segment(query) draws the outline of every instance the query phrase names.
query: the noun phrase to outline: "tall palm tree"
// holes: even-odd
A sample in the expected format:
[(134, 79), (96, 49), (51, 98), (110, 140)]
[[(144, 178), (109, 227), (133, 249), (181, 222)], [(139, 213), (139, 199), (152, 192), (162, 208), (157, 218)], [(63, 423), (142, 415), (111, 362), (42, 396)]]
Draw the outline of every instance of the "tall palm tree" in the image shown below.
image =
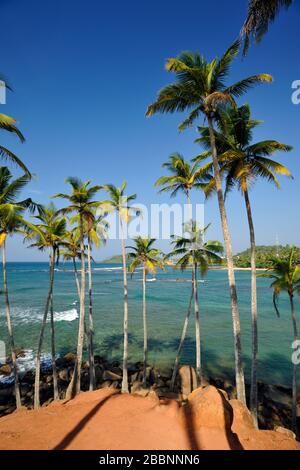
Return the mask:
[(26, 199), (22, 201), (18, 201), (18, 197), (21, 190), (28, 184), (30, 177), (26, 175), (12, 181), (12, 175), (7, 167), (0, 167), (0, 247), (2, 251), (3, 281), (5, 301), (7, 326), (10, 346), (14, 377), (14, 382), (16, 402), (16, 407), (20, 409), (21, 403), (20, 388), (19, 384), (18, 371), (16, 360), (16, 350), (15, 345), (13, 323), (12, 324), (7, 272), (6, 240), (8, 236), (18, 233), (23, 233), (24, 227), (30, 223), (24, 219), (23, 215), (26, 208), (33, 209), (35, 206), (31, 199)]
[(59, 247), (64, 245), (64, 241), (66, 229), (66, 219), (59, 214), (53, 203), (46, 207), (40, 207), (36, 218), (38, 222), (34, 227), (30, 227), (27, 231), (27, 240), (31, 242), (30, 247), (35, 247), (42, 251), (46, 249), (49, 251), (49, 287), (40, 332), (36, 358), (35, 388), (34, 389), (34, 406), (37, 410), (40, 406), (40, 375), (41, 355), (46, 324), (49, 312), (50, 310), (51, 338), (51, 348), (52, 360), (54, 400), (59, 398), (57, 379), (55, 341), (53, 301), (54, 275), (55, 264), (59, 257)]
[(80, 393), (81, 387), (81, 370), (83, 353), (85, 322), (85, 278), (86, 274), (85, 259), (85, 249), (84, 240), (85, 236), (84, 227), (85, 224), (89, 225), (93, 223), (94, 217), (92, 211), (99, 206), (99, 202), (92, 199), (102, 187), (100, 185), (90, 186), (91, 181), (82, 182), (79, 178), (74, 177), (70, 177), (65, 180), (71, 187), (71, 194), (60, 193), (53, 196), (56, 198), (63, 198), (69, 202), (68, 206), (60, 210), (61, 213), (66, 214), (74, 213), (79, 215), (80, 248), (81, 256), (81, 275), (80, 298), (80, 310), (78, 334), (76, 362), (73, 375), (66, 393), (66, 399), (73, 398), (76, 394)]
[[(251, 306), (252, 328), (252, 357), (250, 403), (250, 407), (256, 426), (257, 424), (257, 365), (258, 343), (257, 314), (256, 258), (256, 248), (254, 224), (249, 194), (249, 190), (259, 177), (273, 183), (278, 189), (280, 185), (275, 174), (285, 175), (291, 177), (290, 171), (284, 166), (270, 158), (274, 154), (280, 151), (286, 152), (292, 150), (292, 147), (274, 140), (268, 140), (252, 143), (253, 131), (261, 122), (252, 119), (250, 107), (246, 104), (238, 108), (231, 108), (221, 111), (218, 122), (218, 130), (215, 130), (215, 136), (221, 170), (221, 174), (225, 176), (226, 188), (226, 194), (236, 185), (241, 192), (245, 202), (250, 236), (251, 258)], [(200, 126), (201, 137), (196, 141), (203, 144), (206, 149), (210, 149), (209, 129)], [(211, 180), (205, 191), (208, 196), (214, 187), (214, 180)], [(204, 156), (209, 155), (205, 151)]]
[(288, 9), (292, 4), (294, 0), (249, 0), (247, 17), (243, 26), (241, 33), (245, 40), (244, 45), (244, 52), (247, 52), (250, 44), (251, 36), (258, 43), (262, 40), (263, 36), (268, 32), (269, 25), (274, 22), (276, 18), (282, 9)]
[(136, 210), (129, 206), (131, 202), (136, 199), (136, 194), (127, 196), (125, 192), (128, 182), (124, 181), (120, 188), (110, 184), (103, 186), (111, 199), (101, 202), (107, 212), (115, 211), (118, 213), (121, 239), (122, 251), (123, 276), (124, 296), (124, 312), (123, 329), (124, 337), (123, 360), (122, 393), (128, 393), (129, 389), (128, 388), (128, 297), (127, 274), (127, 268), (125, 248), (125, 226), (129, 223), (131, 216), (131, 211)]
[(178, 192), (183, 192), (186, 197), (189, 210), (189, 220), (192, 220), (190, 193), (193, 188), (199, 189), (203, 189), (208, 181), (211, 179), (210, 171), (212, 165), (208, 164), (199, 168), (198, 162), (191, 165), (188, 161), (186, 161), (182, 155), (178, 153), (174, 153), (169, 156), (169, 161), (163, 164), (162, 167), (168, 169), (171, 174), (166, 176), (162, 176), (156, 181), (155, 186), (162, 187), (159, 192), (161, 193), (166, 192), (171, 192), (171, 197), (175, 197)]
[[(11, 133), (17, 136), (22, 143), (26, 140), (23, 135), (16, 125), (16, 120), (13, 118), (4, 114), (0, 113), (0, 129)], [(16, 165), (22, 169), (28, 176), (30, 176), (30, 172), (23, 162), (11, 151), (4, 146), (0, 145), (0, 158), (1, 158)], [(11, 88), (6, 84), (7, 89), (11, 90)], [(0, 79), (1, 81), (1, 76)]]
[[(87, 331), (88, 339), (89, 361), (90, 379), (90, 383), (89, 387), (90, 391), (95, 390), (96, 384), (94, 352), (93, 338), (94, 334), (93, 319), (93, 296), (92, 291), (93, 287), (92, 282), (92, 268), (91, 264), (92, 260), (91, 252), (93, 244), (97, 248), (99, 248), (101, 242), (106, 244), (108, 225), (104, 215), (97, 215), (97, 211), (91, 209), (91, 219), (88, 223), (84, 223), (84, 232), (87, 237), (87, 260), (88, 282), (89, 306), (89, 319)], [(69, 222), (78, 224), (80, 220), (79, 215), (77, 213)], [(75, 227), (73, 234), (77, 233), (76, 239), (80, 234), (80, 227)]]
[[(300, 268), (297, 257), (295, 255), (295, 249), (292, 247), (288, 258), (284, 259), (273, 258), (272, 266), (267, 270), (270, 272), (260, 275), (263, 277), (268, 277), (272, 279), (271, 287), (273, 290), (273, 301), (276, 313), (279, 317), (280, 315), (278, 304), (279, 297), (282, 292), (286, 292), (289, 297), (291, 312), (291, 316), (293, 328), (293, 338), (296, 343), (298, 339), (298, 334), (297, 323), (295, 313), (294, 297), (296, 293), (300, 295)], [(296, 367), (296, 363), (293, 363), (292, 368), (292, 420), (293, 430), (296, 431), (297, 409), (297, 390)]]
[[(184, 237), (178, 237), (174, 238), (173, 243), (174, 248), (167, 256), (167, 258), (176, 258), (175, 269), (185, 270), (190, 267), (192, 268), (192, 284), (194, 303), (195, 325), (196, 351), (196, 369), (198, 385), (202, 386), (201, 342), (200, 333), (199, 305), (198, 294), (198, 269), (203, 277), (207, 271), (210, 263), (221, 263), (222, 260), (220, 256), (223, 252), (223, 247), (221, 243), (217, 241), (210, 241), (204, 242), (204, 236), (208, 228), (208, 226), (201, 230), (197, 226), (195, 221), (191, 221), (185, 229), (185, 231), (188, 235)], [(171, 382), (171, 386), (173, 389), (177, 372), (179, 360), (176, 359)], [(180, 354), (183, 344), (184, 339), (180, 345), (179, 355)]]
[(225, 244), (230, 291), (235, 349), (235, 360), (237, 395), (240, 400), (245, 403), (245, 392), (244, 375), (242, 361), (242, 353), (239, 310), (234, 270), (231, 239), (225, 206), (214, 131), (214, 125), (215, 115), (220, 105), (229, 104), (235, 105), (235, 98), (242, 96), (248, 89), (259, 83), (272, 82), (272, 77), (267, 74), (254, 75), (244, 79), (230, 86), (225, 85), (225, 81), (229, 74), (232, 63), (238, 54), (240, 47), (240, 42), (236, 41), (225, 53), (220, 59), (216, 58), (210, 63), (198, 53), (184, 52), (177, 58), (171, 58), (167, 60), (166, 69), (175, 74), (176, 79), (175, 83), (166, 86), (159, 93), (156, 101), (148, 107), (147, 115), (150, 116), (158, 112), (165, 113), (172, 113), (180, 111), (189, 111), (188, 118), (184, 120), (178, 129), (183, 130), (191, 125), (203, 114), (207, 120), (210, 133), (210, 138), (213, 161), (213, 171), (216, 184), (219, 208)]
[(146, 387), (146, 380), (147, 376), (146, 371), (147, 367), (148, 347), (147, 318), (146, 295), (146, 289), (147, 273), (155, 273), (156, 269), (163, 266), (160, 256), (161, 254), (160, 250), (153, 248), (156, 239), (144, 238), (140, 237), (134, 238), (135, 246), (127, 246), (128, 249), (133, 250), (127, 254), (131, 260), (129, 267), (129, 272), (134, 273), (139, 266), (142, 266), (143, 272), (143, 323), (144, 345), (143, 368), (143, 386)]

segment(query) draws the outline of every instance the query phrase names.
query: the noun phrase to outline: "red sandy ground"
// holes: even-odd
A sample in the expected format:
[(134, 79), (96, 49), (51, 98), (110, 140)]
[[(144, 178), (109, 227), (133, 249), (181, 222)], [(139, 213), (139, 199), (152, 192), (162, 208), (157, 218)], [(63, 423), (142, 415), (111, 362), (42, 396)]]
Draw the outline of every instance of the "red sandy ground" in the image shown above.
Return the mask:
[(39, 449), (86, 449), (109, 450), (141, 450), (238, 449), (282, 449), (300, 450), (299, 444), (284, 435), (269, 431), (246, 431), (241, 428), (241, 433), (228, 435), (224, 430), (219, 429), (199, 427), (195, 431), (185, 418), (182, 407), (175, 401), (171, 400), (160, 402), (154, 398), (146, 398), (130, 395), (122, 395), (111, 389), (104, 389), (93, 392), (83, 393), (71, 402), (56, 402), (37, 411), (22, 410), (0, 419), (0, 450)]

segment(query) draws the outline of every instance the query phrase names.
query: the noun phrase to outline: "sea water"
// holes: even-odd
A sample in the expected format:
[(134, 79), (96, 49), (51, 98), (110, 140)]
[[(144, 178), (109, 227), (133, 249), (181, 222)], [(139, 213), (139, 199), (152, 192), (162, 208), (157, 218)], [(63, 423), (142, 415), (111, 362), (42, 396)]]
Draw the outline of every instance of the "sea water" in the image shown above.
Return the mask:
[[(149, 277), (147, 285), (147, 299), (149, 363), (163, 369), (172, 366), (176, 353), (183, 323), (187, 311), (191, 289), (191, 271), (181, 272), (168, 268)], [(227, 273), (225, 270), (210, 270), (204, 280), (199, 279), (199, 296), (203, 366), (207, 374), (223, 377), (232, 377), (234, 368), (234, 358), (232, 325)], [(26, 350), (25, 357), (19, 359), (19, 369), (24, 370), (34, 367), (34, 358), (49, 285), (48, 263), (8, 263), (8, 280), (16, 346)], [(272, 292), (269, 286), (270, 280), (258, 277), (259, 379), (274, 384), (290, 385), (292, 329), (288, 299), (283, 293), (280, 304), (281, 317), (277, 319), (272, 302)], [(122, 360), (123, 295), (122, 267), (117, 265), (93, 264), (93, 300), (95, 353), (106, 357), (110, 360)], [(54, 303), (57, 354), (62, 355), (70, 351), (76, 351), (79, 310), (79, 304), (72, 264), (67, 263), (58, 267), (55, 272)], [(128, 274), (129, 308), (129, 362), (142, 361), (143, 353), (142, 288), (142, 274), (139, 269), (132, 277)], [(236, 271), (241, 321), (243, 355), (246, 377), (250, 377), (251, 348), (250, 271)], [(191, 314), (188, 333), (181, 359), (182, 363), (194, 365), (195, 359), (194, 318)], [(7, 342), (4, 296), (0, 286), (0, 340)], [(51, 348), (50, 343), (50, 324), (48, 320), (44, 342), (44, 362), (49, 361)], [(299, 323), (300, 308), (299, 300), (296, 298), (296, 315)]]

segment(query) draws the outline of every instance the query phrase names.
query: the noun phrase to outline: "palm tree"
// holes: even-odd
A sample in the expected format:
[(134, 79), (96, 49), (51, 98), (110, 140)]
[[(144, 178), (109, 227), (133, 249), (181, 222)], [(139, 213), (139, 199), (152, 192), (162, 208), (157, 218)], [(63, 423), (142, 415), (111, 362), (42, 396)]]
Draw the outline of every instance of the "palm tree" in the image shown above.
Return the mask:
[[(273, 290), (273, 301), (276, 313), (279, 317), (280, 315), (278, 304), (279, 297), (282, 292), (287, 292), (289, 297), (291, 312), (291, 316), (293, 328), (293, 334), (294, 340), (297, 345), (298, 337), (298, 332), (295, 312), (294, 297), (296, 293), (300, 295), (300, 268), (297, 257), (295, 255), (295, 249), (292, 247), (289, 257), (285, 259), (273, 258), (272, 267), (268, 268), (269, 273), (262, 274), (261, 277), (268, 277), (272, 279), (271, 287)], [(297, 411), (297, 391), (296, 368), (296, 363), (293, 363), (292, 370), (292, 422), (293, 430), (296, 431)]]
[(220, 104), (230, 104), (235, 105), (234, 99), (241, 96), (250, 88), (258, 83), (271, 82), (273, 78), (267, 74), (253, 75), (230, 86), (226, 86), (225, 81), (229, 74), (232, 62), (239, 53), (240, 42), (236, 41), (225, 53), (220, 59), (216, 58), (210, 63), (198, 53), (184, 52), (177, 58), (171, 58), (167, 60), (166, 69), (176, 75), (176, 82), (167, 86), (160, 91), (156, 101), (148, 107), (147, 115), (150, 116), (158, 112), (165, 113), (172, 113), (180, 111), (189, 111), (189, 116), (182, 123), (178, 129), (183, 130), (192, 125), (202, 113), (207, 120), (210, 133), (211, 150), (213, 159), (213, 171), (216, 185), (219, 208), (225, 244), (230, 291), (235, 347), (235, 360), (237, 395), (240, 400), (245, 403), (245, 392), (244, 375), (242, 361), (242, 352), (240, 328), (240, 321), (233, 260), (231, 239), (225, 206), (214, 131), (214, 124), (215, 116)]
[(162, 167), (168, 169), (171, 175), (163, 176), (156, 181), (155, 186), (163, 186), (159, 193), (167, 192), (171, 192), (171, 197), (175, 197), (179, 191), (184, 193), (186, 197), (189, 210), (189, 220), (192, 220), (190, 193), (193, 188), (198, 188), (203, 189), (211, 178), (209, 171), (211, 168), (211, 163), (200, 168), (197, 162), (192, 165), (187, 161), (184, 158), (180, 153), (174, 153), (169, 156), (169, 161), (163, 164)]
[[(196, 349), (196, 369), (198, 384), (202, 386), (201, 342), (200, 335), (199, 303), (198, 298), (198, 271), (199, 269), (202, 277), (206, 274), (210, 263), (220, 263), (222, 260), (220, 256), (223, 251), (223, 247), (221, 243), (217, 241), (210, 241), (204, 242), (204, 236), (208, 228), (208, 226), (202, 230), (198, 228), (195, 221), (191, 221), (185, 229), (185, 231), (188, 235), (184, 237), (178, 237), (174, 238), (173, 243), (174, 248), (167, 256), (167, 258), (176, 258), (175, 270), (179, 268), (182, 270), (192, 267), (192, 284), (194, 303), (195, 325)], [(171, 386), (173, 389), (179, 362), (179, 357), (185, 337), (182, 337), (173, 372), (173, 376), (171, 382)], [(184, 325), (184, 331), (186, 326), (187, 330), (187, 325)]]
[(36, 410), (40, 407), (40, 374), (41, 356), (45, 329), (49, 311), (50, 311), (51, 337), (51, 350), (52, 358), (53, 380), (54, 400), (58, 399), (58, 390), (56, 364), (55, 339), (53, 301), (54, 273), (55, 263), (58, 259), (60, 246), (64, 246), (64, 240), (66, 229), (66, 219), (60, 215), (52, 203), (45, 207), (40, 207), (38, 211), (38, 216), (35, 216), (38, 222), (34, 227), (30, 227), (27, 231), (27, 235), (26, 240), (33, 241), (29, 246), (37, 248), (43, 252), (46, 248), (49, 252), (49, 287), (42, 322), (39, 338), (36, 360), (35, 389), (34, 387), (34, 406)]
[(128, 388), (128, 297), (127, 274), (127, 268), (125, 248), (125, 226), (129, 223), (131, 216), (131, 211), (135, 209), (129, 206), (132, 201), (136, 199), (136, 194), (126, 196), (125, 192), (127, 185), (125, 180), (119, 188), (110, 184), (102, 186), (107, 192), (110, 198), (111, 199), (101, 202), (107, 212), (115, 211), (118, 213), (121, 239), (122, 251), (123, 276), (124, 296), (124, 312), (123, 329), (124, 337), (123, 360), (122, 393), (128, 393), (129, 389)]
[[(215, 136), (221, 170), (221, 174), (225, 175), (226, 187), (226, 195), (236, 184), (244, 198), (249, 228), (251, 253), (251, 307), (252, 329), (252, 357), (250, 403), (250, 409), (257, 426), (257, 365), (258, 343), (257, 314), (256, 258), (256, 249), (255, 234), (249, 190), (259, 177), (275, 184), (278, 189), (279, 185), (276, 174), (291, 176), (290, 171), (284, 166), (268, 157), (280, 151), (286, 152), (292, 150), (292, 147), (274, 140), (268, 140), (252, 143), (253, 130), (261, 123), (251, 118), (250, 106), (246, 104), (238, 108), (231, 108), (220, 112), (218, 123), (218, 131), (215, 131)], [(201, 137), (196, 141), (203, 144), (206, 149), (210, 148), (209, 128), (199, 127)], [(214, 187), (214, 183), (212, 179), (206, 189), (206, 195), (209, 195)]]
[(79, 179), (74, 177), (70, 177), (65, 180), (71, 187), (71, 194), (58, 193), (53, 197), (58, 198), (63, 198), (69, 202), (69, 206), (59, 210), (62, 214), (75, 213), (79, 215), (80, 250), (81, 254), (81, 275), (80, 298), (80, 310), (76, 361), (73, 375), (66, 393), (66, 399), (72, 398), (81, 391), (81, 369), (83, 354), (85, 315), (85, 278), (86, 272), (85, 265), (84, 224), (91, 225), (94, 219), (92, 212), (92, 210), (99, 207), (99, 202), (92, 199), (101, 188), (99, 185), (90, 187), (90, 180), (83, 182)]
[[(88, 275), (89, 311), (89, 321), (87, 330), (88, 338), (89, 361), (90, 377), (90, 383), (89, 387), (90, 391), (95, 390), (96, 384), (95, 370), (94, 351), (93, 339), (94, 333), (93, 321), (92, 280), (92, 271), (91, 264), (92, 258), (91, 254), (92, 244), (98, 249), (101, 242), (106, 243), (108, 224), (105, 218), (105, 214), (97, 215), (96, 211), (92, 210), (91, 213), (91, 219), (88, 223), (84, 223), (84, 232), (87, 237), (87, 253)], [(72, 223), (78, 223), (80, 220), (78, 213), (69, 221)], [(73, 230), (73, 234), (77, 233), (76, 238), (80, 235), (80, 230), (78, 226)], [(76, 261), (75, 266), (76, 268)]]
[(13, 181), (12, 180), (12, 175), (7, 167), (0, 167), (0, 248), (2, 248), (3, 283), (5, 300), (7, 325), (10, 345), (14, 377), (14, 382), (16, 402), (16, 407), (20, 409), (21, 403), (20, 388), (19, 384), (17, 363), (16, 362), (16, 352), (13, 325), (11, 315), (9, 292), (7, 276), (6, 241), (8, 236), (17, 233), (23, 233), (24, 227), (30, 224), (23, 218), (23, 214), (26, 208), (34, 209), (35, 205), (30, 198), (22, 201), (16, 201), (20, 192), (29, 182), (30, 178), (27, 174)]
[[(25, 139), (23, 135), (16, 125), (16, 120), (13, 118), (4, 114), (0, 113), (0, 130), (2, 130), (15, 134), (23, 144), (24, 143)], [(23, 162), (11, 151), (4, 146), (0, 145), (0, 157), (6, 161), (10, 162), (16, 165), (22, 169), (28, 176), (30, 176), (30, 172)], [(7, 89), (11, 90), (11, 88), (6, 84)], [(1, 76), (0, 79), (1, 81)]]
[(162, 260), (159, 258), (161, 251), (152, 247), (156, 240), (147, 238), (138, 237), (134, 239), (135, 246), (128, 246), (127, 248), (133, 250), (127, 254), (131, 260), (129, 267), (129, 272), (134, 273), (139, 266), (142, 266), (143, 270), (143, 322), (144, 344), (143, 371), (143, 387), (146, 387), (146, 374), (148, 351), (147, 317), (146, 300), (146, 289), (147, 273), (155, 273), (157, 267), (162, 267)]
[(251, 36), (258, 43), (262, 40), (263, 36), (268, 32), (269, 26), (276, 18), (282, 9), (288, 9), (292, 4), (294, 0), (250, 0), (249, 3), (247, 17), (243, 26), (241, 34), (245, 39), (244, 46), (244, 53), (246, 53), (250, 44)]

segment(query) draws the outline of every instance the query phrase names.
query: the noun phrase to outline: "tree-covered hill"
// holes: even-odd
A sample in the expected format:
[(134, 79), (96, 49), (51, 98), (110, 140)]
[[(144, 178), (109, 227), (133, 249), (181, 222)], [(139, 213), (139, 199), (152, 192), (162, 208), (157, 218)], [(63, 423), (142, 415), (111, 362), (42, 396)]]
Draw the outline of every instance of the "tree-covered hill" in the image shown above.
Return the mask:
[[(288, 257), (291, 247), (290, 245), (282, 246), (283, 245), (263, 246), (256, 246), (257, 254), (256, 258), (257, 262), (257, 268), (269, 268), (272, 258), (276, 257), (283, 258)], [(242, 268), (250, 267), (250, 248), (244, 251), (235, 255), (234, 260), (235, 266)], [(300, 261), (300, 248), (296, 247), (296, 253)]]
[[(101, 261), (102, 263), (111, 264), (122, 264), (122, 255), (116, 255)], [(129, 260), (129, 258), (127, 254), (127, 263)]]

